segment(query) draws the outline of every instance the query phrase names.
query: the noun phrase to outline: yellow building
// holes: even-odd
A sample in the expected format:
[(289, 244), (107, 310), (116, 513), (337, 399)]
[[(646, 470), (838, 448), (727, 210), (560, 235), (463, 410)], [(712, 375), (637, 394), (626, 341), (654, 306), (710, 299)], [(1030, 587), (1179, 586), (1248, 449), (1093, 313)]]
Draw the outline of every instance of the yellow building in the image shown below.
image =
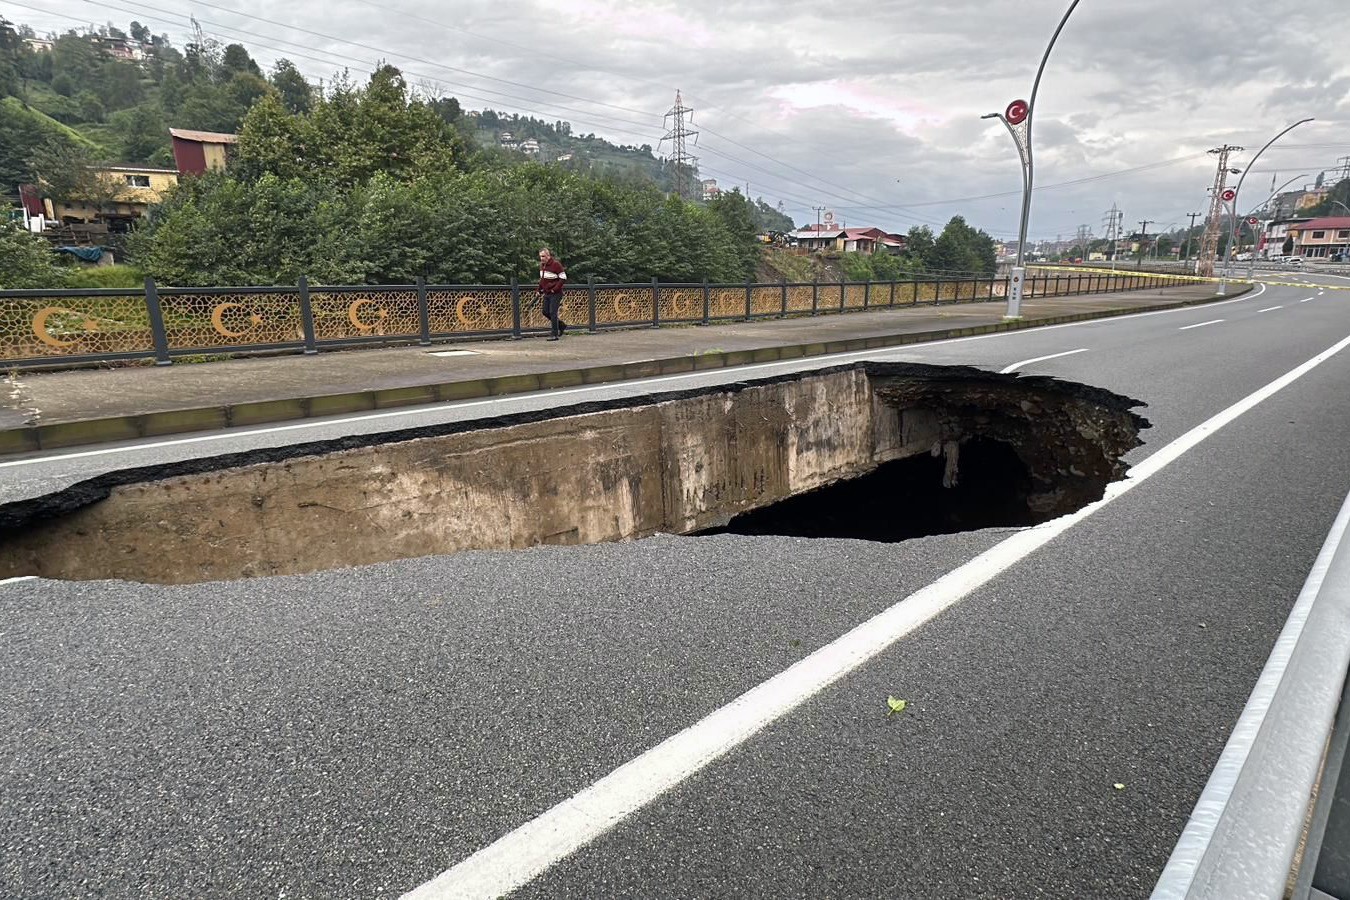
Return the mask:
[(89, 193), (99, 195), (61, 200), (43, 199), (48, 219), (61, 223), (87, 222), (100, 221), (108, 224), (111, 230), (120, 230), (132, 221), (145, 215), (150, 205), (160, 202), (164, 192), (178, 183), (179, 176), (177, 170), (137, 166), (104, 166), (97, 169), (98, 187)]

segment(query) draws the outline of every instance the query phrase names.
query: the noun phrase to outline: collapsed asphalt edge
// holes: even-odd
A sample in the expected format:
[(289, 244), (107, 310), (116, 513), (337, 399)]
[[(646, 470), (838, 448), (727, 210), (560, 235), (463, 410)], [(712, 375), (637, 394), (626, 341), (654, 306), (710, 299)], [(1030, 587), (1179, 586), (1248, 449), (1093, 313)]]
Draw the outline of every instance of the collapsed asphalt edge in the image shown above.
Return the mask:
[(615, 383), (674, 374), (898, 346), (1194, 306), (1238, 296), (1251, 290), (1249, 285), (1244, 290), (1220, 296), (1127, 309), (1115, 309), (1031, 319), (1010, 320), (978, 326), (696, 354), (642, 361), (365, 391), (261, 401), (57, 423), (0, 430), (0, 455), (30, 452), (203, 431), (245, 427), (309, 418), (528, 393), (559, 388)]

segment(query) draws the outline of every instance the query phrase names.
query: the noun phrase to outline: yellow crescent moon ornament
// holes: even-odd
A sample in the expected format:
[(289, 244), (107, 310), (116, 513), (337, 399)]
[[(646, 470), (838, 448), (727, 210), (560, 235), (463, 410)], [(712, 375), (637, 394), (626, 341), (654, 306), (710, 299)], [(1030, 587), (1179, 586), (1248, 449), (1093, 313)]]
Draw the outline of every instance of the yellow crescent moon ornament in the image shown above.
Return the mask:
[(247, 333), (248, 329), (233, 331), (225, 326), (223, 319), (225, 312), (233, 308), (241, 309), (245, 308), (241, 303), (227, 302), (216, 305), (212, 312), (211, 319), (214, 330), (223, 336), (230, 338), (240, 337)]
[[(78, 316), (83, 316), (83, 314), (66, 308), (56, 307), (46, 307), (34, 314), (32, 321), (32, 328), (35, 335), (40, 341), (52, 347), (61, 348), (74, 345), (78, 339), (66, 340), (59, 339), (51, 334), (48, 328), (48, 320), (52, 315), (63, 314)], [(95, 323), (85, 317), (82, 324), (86, 330), (92, 330)]]
[[(482, 300), (472, 295), (466, 295), (459, 300), (456, 305), (456, 316), (460, 323), (470, 328), (480, 324), (489, 312)], [(470, 301), (477, 301), (470, 307)]]
[(376, 302), (369, 299), (358, 299), (350, 304), (348, 311), (348, 319), (355, 328), (363, 333), (371, 331), (388, 316), (387, 310), (380, 307), (377, 311), (377, 322), (368, 324), (362, 322), (359, 317), (361, 307)]

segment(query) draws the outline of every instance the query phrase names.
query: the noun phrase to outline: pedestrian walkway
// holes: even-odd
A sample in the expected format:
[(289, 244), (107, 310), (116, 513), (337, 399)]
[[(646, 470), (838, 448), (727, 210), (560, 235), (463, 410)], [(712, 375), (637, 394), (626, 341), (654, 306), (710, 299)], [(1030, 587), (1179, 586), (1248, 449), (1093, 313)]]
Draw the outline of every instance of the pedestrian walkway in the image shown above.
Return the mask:
[[(538, 338), (455, 343), (237, 359), (162, 367), (144, 365), (51, 372), (12, 372), (0, 403), (0, 454), (263, 423), (650, 377), (656, 375), (907, 344), (1222, 300), (1209, 284), (1105, 294), (1024, 300), (1021, 320), (1005, 321), (1003, 301), (914, 307), (703, 326), (679, 326), (584, 333), (573, 329), (558, 343)], [(1236, 285), (1227, 297), (1249, 289)]]

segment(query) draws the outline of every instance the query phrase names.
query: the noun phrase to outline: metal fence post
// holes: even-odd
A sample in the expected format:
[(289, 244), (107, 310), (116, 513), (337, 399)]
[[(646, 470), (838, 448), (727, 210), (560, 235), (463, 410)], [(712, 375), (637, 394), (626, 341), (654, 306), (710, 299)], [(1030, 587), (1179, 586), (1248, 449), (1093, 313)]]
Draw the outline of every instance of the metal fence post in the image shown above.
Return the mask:
[(819, 297), (819, 280), (817, 275), (813, 279), (812, 306), (811, 315), (815, 317), (818, 313)]
[(888, 306), (893, 307), (895, 304), (897, 288), (897, 281), (891, 280), (889, 287), (889, 297)]
[(710, 324), (711, 300), (709, 281), (705, 278), (702, 283), (703, 297), (703, 310), (701, 324), (706, 325)]
[(750, 321), (752, 317), (752, 280), (748, 278), (746, 283), (745, 294), (745, 321)]
[(912, 295), (911, 306), (917, 306), (919, 293), (919, 281), (915, 279), (911, 281), (913, 290), (912, 291)]
[(593, 334), (596, 333), (596, 292), (593, 275), (589, 275), (587, 283), (588, 301), (588, 332)]
[(652, 308), (653, 312), (652, 319), (652, 328), (658, 328), (660, 324), (659, 303), (659, 286), (657, 277), (652, 277)]
[(994, 298), (994, 294), (995, 280), (992, 276), (989, 282), (988, 295), (988, 300), (992, 301)]
[(145, 277), (145, 300), (152, 332), (155, 360), (157, 366), (171, 365), (166, 329), (156, 287), (152, 277)]
[(839, 312), (844, 312), (846, 305), (846, 281), (840, 281), (840, 299)]
[(301, 275), (297, 282), (304, 348), (303, 353), (307, 355), (316, 354), (315, 325), (307, 280), (307, 276)]
[(512, 339), (521, 339), (522, 335), (522, 316), (520, 287), (517, 278), (513, 276), (510, 283), (511, 289), (513, 319), (512, 330)]
[(418, 275), (416, 279), (420, 333), (419, 343), (424, 346), (431, 345), (430, 332), (429, 309), (428, 296), (424, 277)]
[(785, 318), (787, 313), (788, 301), (788, 291), (786, 279), (782, 279), (781, 290), (781, 305), (780, 318)]
[(864, 298), (863, 309), (866, 310), (870, 308), (870, 294), (871, 282), (870, 277), (864, 282)]

